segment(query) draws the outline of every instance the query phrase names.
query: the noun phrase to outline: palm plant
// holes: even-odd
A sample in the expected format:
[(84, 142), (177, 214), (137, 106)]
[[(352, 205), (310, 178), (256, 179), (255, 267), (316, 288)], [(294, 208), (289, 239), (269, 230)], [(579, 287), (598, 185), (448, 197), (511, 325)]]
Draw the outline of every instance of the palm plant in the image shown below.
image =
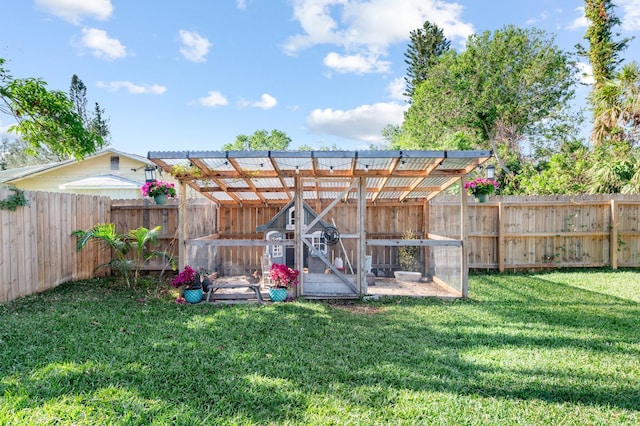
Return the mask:
[(640, 69), (637, 64), (633, 63), (624, 66), (615, 79), (605, 81), (604, 85), (598, 90), (594, 90), (590, 96), (594, 117), (594, 125), (592, 138), (596, 146), (603, 144), (608, 140), (620, 140), (629, 142), (637, 139), (637, 133), (640, 122)]
[(158, 226), (152, 229), (141, 227), (130, 231), (126, 234), (117, 233), (114, 223), (96, 224), (88, 230), (76, 230), (71, 233), (77, 238), (76, 249), (80, 252), (91, 240), (103, 250), (109, 250), (113, 256), (108, 262), (96, 266), (96, 269), (107, 267), (117, 271), (122, 275), (128, 287), (132, 287), (136, 285), (139, 279), (141, 270), (145, 263), (157, 257), (163, 257), (168, 259), (172, 267), (175, 268), (175, 259), (166, 251), (151, 250), (150, 247), (158, 244), (158, 237), (162, 227)]

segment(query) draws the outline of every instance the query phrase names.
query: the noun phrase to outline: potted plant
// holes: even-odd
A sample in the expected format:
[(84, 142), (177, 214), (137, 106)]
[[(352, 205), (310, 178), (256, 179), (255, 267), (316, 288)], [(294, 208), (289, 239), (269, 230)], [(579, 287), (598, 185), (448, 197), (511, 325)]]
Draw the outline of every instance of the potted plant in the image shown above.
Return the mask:
[[(422, 277), (421, 271), (419, 273), (420, 264), (419, 259), (420, 247), (416, 246), (401, 246), (398, 250), (398, 260), (401, 270), (394, 273), (395, 278), (402, 281), (419, 281)], [(417, 238), (416, 234), (411, 230), (406, 230), (403, 235), (403, 240), (412, 240)]]
[(289, 291), (294, 290), (298, 282), (299, 271), (289, 268), (287, 265), (274, 263), (271, 267), (269, 273), (273, 285), (268, 289), (271, 300), (275, 302), (280, 302), (286, 299)]
[(498, 187), (498, 182), (492, 179), (484, 178), (477, 178), (470, 181), (465, 182), (464, 187), (470, 195), (473, 195), (477, 202), (486, 202), (487, 198), (490, 194), (493, 194)]
[(202, 178), (204, 175), (201, 169), (196, 166), (191, 164), (187, 165), (177, 164), (172, 167), (171, 171), (171, 175), (177, 178)]
[(203, 292), (202, 288), (201, 275), (188, 265), (175, 277), (171, 284), (173, 287), (181, 289), (182, 296), (186, 302), (193, 303), (197, 303), (202, 300)]
[(175, 186), (172, 182), (158, 181), (147, 181), (141, 188), (142, 196), (147, 197), (154, 198), (157, 204), (166, 204), (168, 198), (176, 198), (176, 191)]

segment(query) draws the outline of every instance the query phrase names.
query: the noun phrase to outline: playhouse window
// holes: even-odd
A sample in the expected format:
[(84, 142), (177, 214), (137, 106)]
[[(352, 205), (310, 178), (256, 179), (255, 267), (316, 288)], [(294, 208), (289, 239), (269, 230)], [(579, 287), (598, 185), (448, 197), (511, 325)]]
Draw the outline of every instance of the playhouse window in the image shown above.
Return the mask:
[[(271, 257), (276, 258), (283, 257), (283, 247), (284, 246), (280, 245), (267, 246), (267, 252), (271, 254)], [(276, 231), (271, 231), (266, 234), (266, 240), (282, 241), (282, 237), (280, 233)]]
[(313, 248), (312, 256), (318, 256), (319, 252), (326, 256), (327, 254), (327, 245), (325, 241), (322, 237), (322, 231), (315, 231), (312, 235), (311, 239), (311, 243)]
[(295, 207), (291, 207), (288, 212), (287, 222), (286, 227), (287, 230), (294, 230), (295, 228)]

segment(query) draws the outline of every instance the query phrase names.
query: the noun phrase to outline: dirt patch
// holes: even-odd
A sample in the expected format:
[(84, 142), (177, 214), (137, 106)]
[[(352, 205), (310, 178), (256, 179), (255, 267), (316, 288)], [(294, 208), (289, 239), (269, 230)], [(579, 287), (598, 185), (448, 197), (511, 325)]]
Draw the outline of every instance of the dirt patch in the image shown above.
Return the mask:
[(363, 314), (372, 315), (384, 312), (384, 308), (377, 307), (365, 305), (332, 305), (336, 308), (341, 310), (348, 311), (355, 314)]

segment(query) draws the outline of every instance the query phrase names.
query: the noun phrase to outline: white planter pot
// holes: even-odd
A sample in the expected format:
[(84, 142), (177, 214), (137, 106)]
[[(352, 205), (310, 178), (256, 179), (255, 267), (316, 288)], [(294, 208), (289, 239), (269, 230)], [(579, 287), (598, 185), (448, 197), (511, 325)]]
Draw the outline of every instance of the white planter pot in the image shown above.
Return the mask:
[(397, 280), (401, 281), (418, 282), (420, 281), (422, 277), (421, 273), (417, 272), (403, 271), (394, 271), (394, 275)]

